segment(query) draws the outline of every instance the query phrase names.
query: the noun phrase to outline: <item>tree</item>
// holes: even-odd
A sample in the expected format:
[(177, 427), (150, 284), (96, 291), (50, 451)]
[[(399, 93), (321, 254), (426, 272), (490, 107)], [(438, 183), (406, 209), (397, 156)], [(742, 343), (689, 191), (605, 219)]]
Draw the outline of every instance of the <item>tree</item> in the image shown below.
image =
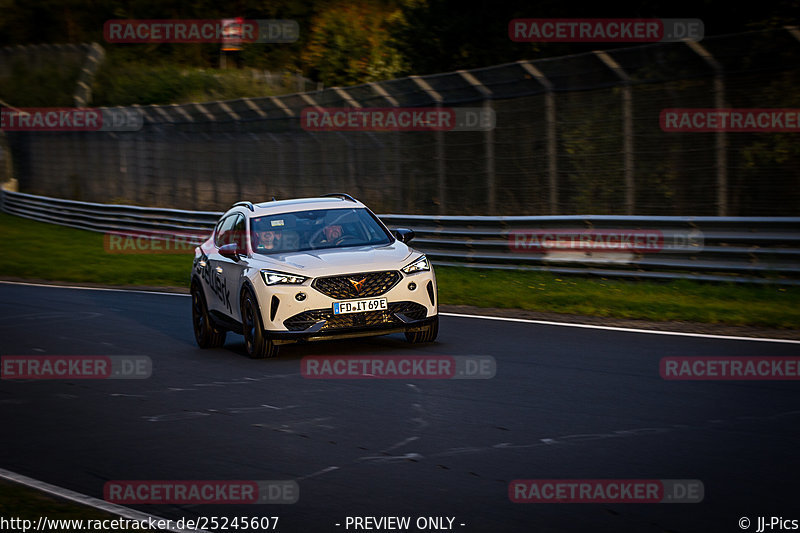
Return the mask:
[(362, 2), (340, 1), (328, 5), (312, 20), (308, 42), (301, 56), (310, 76), (329, 86), (342, 86), (387, 79), (397, 77), (404, 68), (401, 54), (389, 44), (390, 37), (387, 28), (398, 14), (390, 5), (383, 5), (367, 1)]

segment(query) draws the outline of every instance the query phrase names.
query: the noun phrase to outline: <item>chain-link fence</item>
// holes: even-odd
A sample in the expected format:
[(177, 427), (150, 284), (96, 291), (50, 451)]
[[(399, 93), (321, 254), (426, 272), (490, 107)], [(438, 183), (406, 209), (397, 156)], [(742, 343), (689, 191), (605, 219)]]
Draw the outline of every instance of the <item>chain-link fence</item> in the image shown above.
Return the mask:
[[(312, 196), (331, 191), (349, 192), (382, 213), (490, 215), (603, 214), (673, 215), (796, 215), (800, 210), (800, 146), (798, 133), (666, 132), (658, 120), (664, 108), (800, 108), (800, 31), (787, 28), (705, 39), (699, 43), (656, 44), (542, 60), (520, 62), (479, 69), (283, 96), (209, 103), (136, 108), (144, 114), (143, 129), (133, 132), (8, 132), (21, 191), (98, 202), (119, 202), (200, 210), (225, 208), (235, 201)], [(485, 131), (309, 131), (301, 125), (302, 110), (315, 106), (368, 108), (437, 106), (481, 108), (495, 112), (496, 128)]]

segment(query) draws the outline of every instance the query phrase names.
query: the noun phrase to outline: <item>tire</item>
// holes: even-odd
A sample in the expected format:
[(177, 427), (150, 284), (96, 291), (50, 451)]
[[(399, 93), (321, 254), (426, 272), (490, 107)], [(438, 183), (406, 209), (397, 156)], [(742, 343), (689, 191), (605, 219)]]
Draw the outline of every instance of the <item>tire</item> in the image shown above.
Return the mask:
[(211, 348), (218, 348), (224, 345), (226, 338), (226, 331), (216, 328), (210, 319), (206, 302), (204, 295), (200, 286), (197, 282), (193, 282), (191, 286), (192, 308), (192, 317), (194, 333), (196, 341), (199, 347), (204, 349)]
[(241, 312), (243, 335), (245, 339), (245, 344), (247, 355), (251, 358), (255, 359), (272, 358), (278, 356), (278, 347), (269, 339), (264, 330), (255, 296), (250, 290), (246, 290), (242, 293), (241, 304)]
[(430, 343), (435, 341), (438, 335), (439, 319), (438, 314), (429, 326), (425, 330), (416, 332), (406, 332), (405, 334), (407, 342), (416, 344), (421, 343)]

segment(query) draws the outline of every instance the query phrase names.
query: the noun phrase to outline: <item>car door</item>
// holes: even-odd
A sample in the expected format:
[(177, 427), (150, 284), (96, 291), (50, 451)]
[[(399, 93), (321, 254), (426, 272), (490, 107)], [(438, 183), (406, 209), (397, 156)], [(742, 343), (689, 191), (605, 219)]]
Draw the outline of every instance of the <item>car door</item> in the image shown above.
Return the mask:
[(241, 214), (235, 213), (223, 219), (218, 225), (214, 235), (214, 246), (208, 258), (208, 275), (205, 279), (209, 285), (208, 307), (210, 311), (220, 313), (229, 317), (233, 316), (233, 307), (231, 299), (231, 290), (224, 276), (225, 265), (231, 261), (219, 255), (219, 247), (234, 241), (234, 226)]
[(221, 256), (219, 264), (220, 274), (226, 287), (228, 302), (230, 306), (227, 312), (236, 320), (240, 319), (240, 289), (243, 273), (248, 266), (246, 226), (246, 219), (244, 215), (238, 214), (230, 232), (224, 236), (227, 240), (226, 244), (232, 243), (236, 243), (240, 256), (238, 260), (234, 260)]

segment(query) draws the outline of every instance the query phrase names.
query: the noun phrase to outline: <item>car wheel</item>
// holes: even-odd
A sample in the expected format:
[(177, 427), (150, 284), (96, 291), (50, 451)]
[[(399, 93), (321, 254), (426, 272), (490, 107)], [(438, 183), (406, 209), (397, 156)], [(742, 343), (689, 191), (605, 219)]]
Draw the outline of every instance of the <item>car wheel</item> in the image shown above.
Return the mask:
[(278, 348), (266, 335), (262, 324), (255, 297), (250, 290), (245, 290), (242, 295), (241, 314), (242, 318), (243, 334), (245, 341), (246, 351), (249, 357), (257, 359), (276, 357), (278, 353)]
[(439, 319), (437, 315), (429, 326), (425, 330), (416, 332), (406, 332), (405, 335), (408, 342), (413, 343), (427, 343), (434, 342), (438, 335), (438, 331)]
[(207, 306), (204, 295), (198, 283), (194, 282), (191, 287), (193, 328), (196, 341), (199, 347), (204, 348), (218, 348), (224, 345), (226, 337), (226, 331), (218, 329), (214, 326), (210, 319)]

